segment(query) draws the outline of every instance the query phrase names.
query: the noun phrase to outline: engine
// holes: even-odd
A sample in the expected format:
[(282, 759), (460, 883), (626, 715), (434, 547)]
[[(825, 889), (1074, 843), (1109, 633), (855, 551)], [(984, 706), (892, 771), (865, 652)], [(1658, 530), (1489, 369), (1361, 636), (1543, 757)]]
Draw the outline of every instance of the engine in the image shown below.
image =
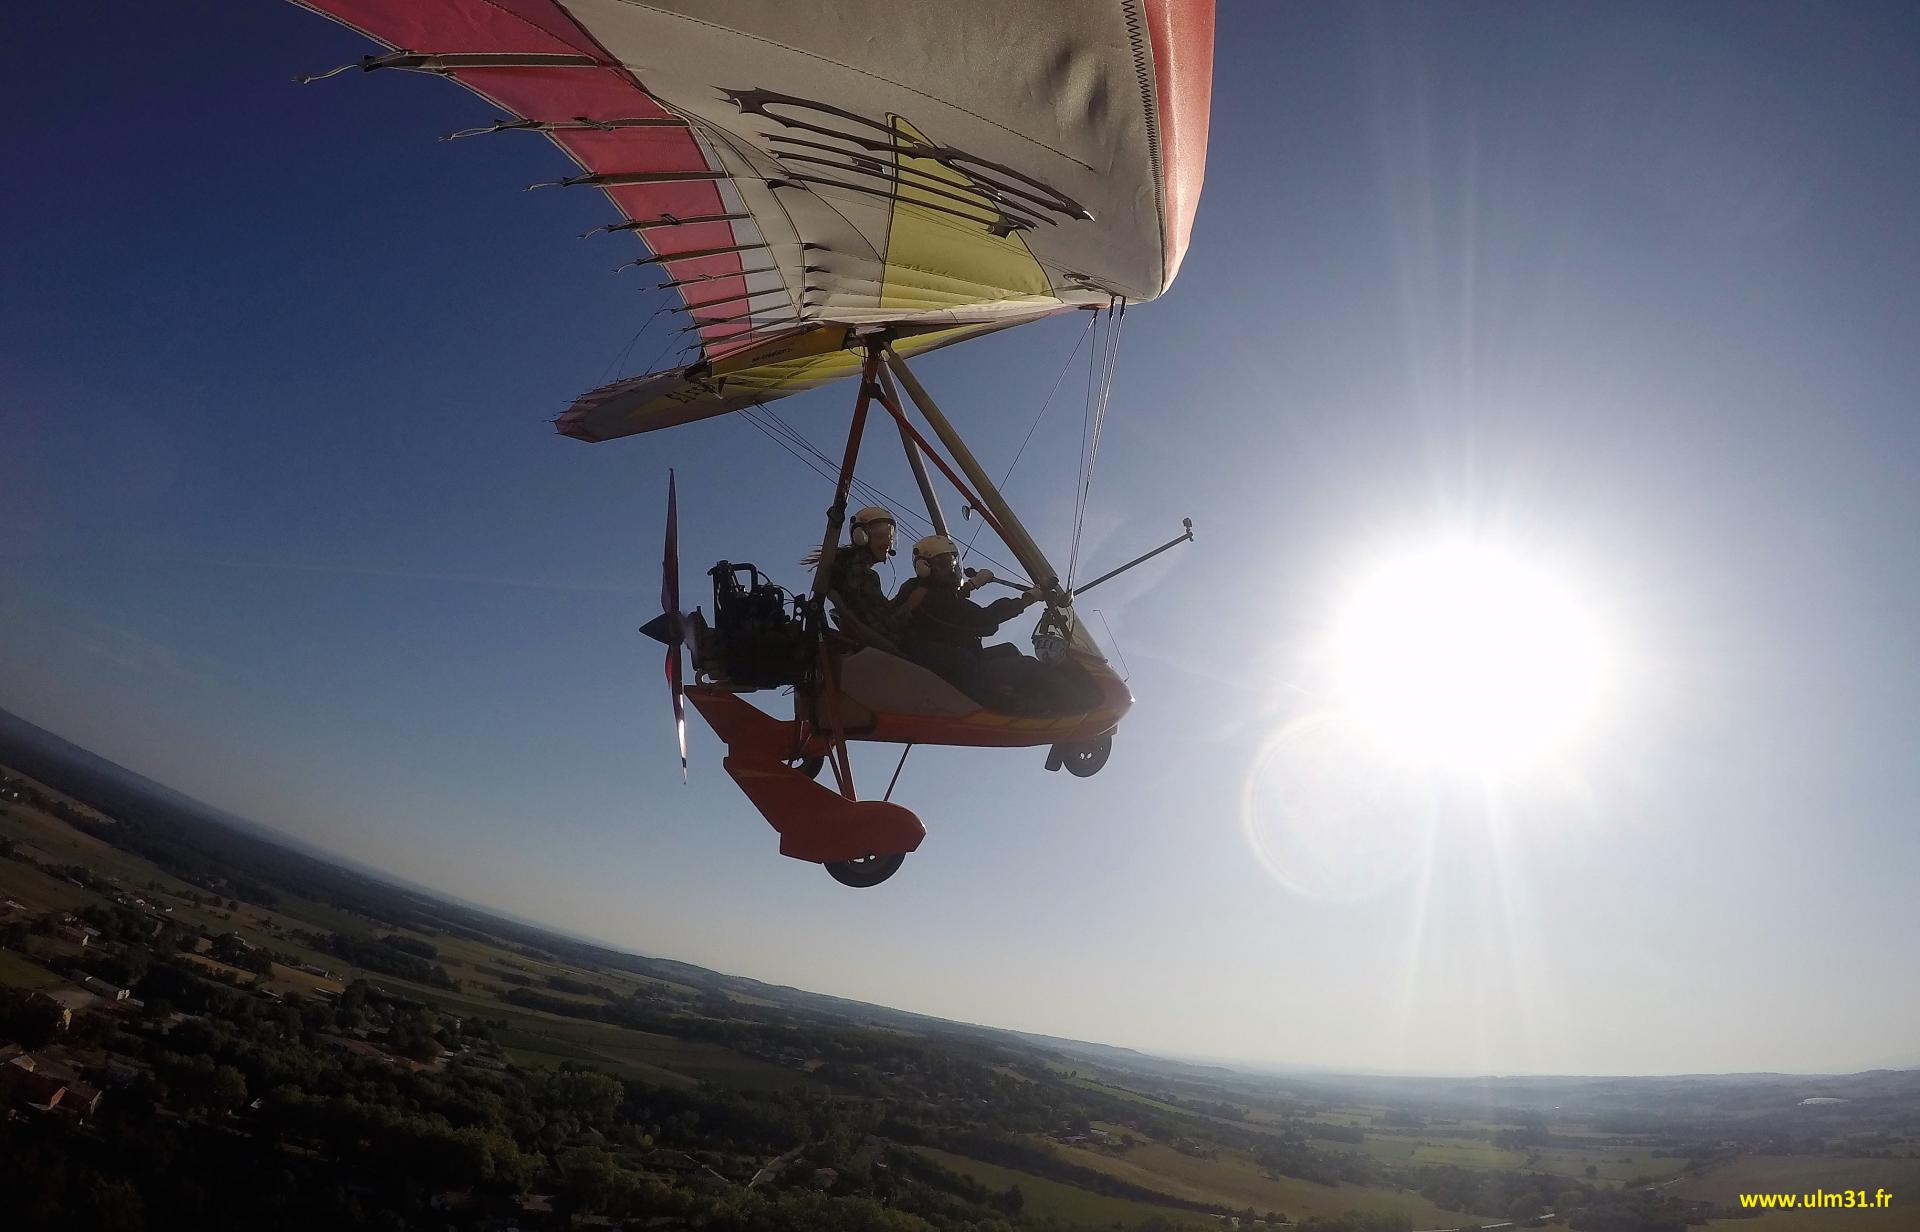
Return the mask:
[(714, 592), (714, 621), (696, 640), (695, 668), (709, 676), (742, 691), (800, 685), (807, 679), (815, 666), (815, 642), (803, 618), (799, 600), (750, 565), (721, 561), (709, 570)]

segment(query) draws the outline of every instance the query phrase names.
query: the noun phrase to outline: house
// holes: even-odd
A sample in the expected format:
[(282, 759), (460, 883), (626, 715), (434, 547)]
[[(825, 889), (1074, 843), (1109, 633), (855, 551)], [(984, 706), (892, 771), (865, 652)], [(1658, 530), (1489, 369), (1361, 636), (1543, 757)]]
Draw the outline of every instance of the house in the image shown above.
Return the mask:
[(62, 1109), (81, 1117), (92, 1116), (97, 1110), (103, 1094), (98, 1089), (82, 1081), (65, 1082), (64, 1094), (60, 1105)]
[(61, 939), (71, 942), (83, 948), (89, 944), (90, 938), (87, 932), (80, 928), (70, 925), (64, 925), (55, 929), (55, 935)]
[(83, 988), (106, 1000), (115, 1001), (125, 1001), (130, 995), (129, 990), (119, 987), (92, 975), (86, 975), (81, 978), (79, 982)]
[(22, 1054), (0, 1066), (0, 1088), (8, 1103), (20, 1103), (47, 1109), (58, 1106), (67, 1093), (67, 1084), (51, 1074), (41, 1072), (36, 1059), (29, 1054)]

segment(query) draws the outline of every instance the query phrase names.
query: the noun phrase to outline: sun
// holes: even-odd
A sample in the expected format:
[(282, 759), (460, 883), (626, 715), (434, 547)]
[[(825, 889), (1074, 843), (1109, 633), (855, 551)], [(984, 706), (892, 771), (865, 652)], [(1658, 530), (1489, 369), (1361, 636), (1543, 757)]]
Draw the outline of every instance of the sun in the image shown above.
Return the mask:
[(1403, 756), (1462, 771), (1499, 771), (1565, 752), (1596, 717), (1610, 676), (1610, 654), (1592, 603), (1549, 567), (1505, 546), (1455, 538), (1425, 546), (1385, 561), (1362, 578), (1335, 622), (1330, 657), (1340, 707)]

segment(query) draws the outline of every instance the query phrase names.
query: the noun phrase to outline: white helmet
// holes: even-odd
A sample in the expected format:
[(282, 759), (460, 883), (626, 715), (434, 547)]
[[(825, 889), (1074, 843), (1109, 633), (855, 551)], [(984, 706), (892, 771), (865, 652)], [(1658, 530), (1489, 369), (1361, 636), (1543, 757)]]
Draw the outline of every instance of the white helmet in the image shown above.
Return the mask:
[(878, 506), (870, 506), (861, 509), (853, 515), (850, 539), (855, 546), (867, 546), (869, 541), (868, 526), (882, 522), (895, 526), (896, 520), (888, 509)]
[(916, 575), (923, 578), (930, 576), (934, 559), (944, 555), (958, 556), (958, 548), (949, 536), (933, 534), (924, 537), (916, 542), (913, 549), (914, 565)]

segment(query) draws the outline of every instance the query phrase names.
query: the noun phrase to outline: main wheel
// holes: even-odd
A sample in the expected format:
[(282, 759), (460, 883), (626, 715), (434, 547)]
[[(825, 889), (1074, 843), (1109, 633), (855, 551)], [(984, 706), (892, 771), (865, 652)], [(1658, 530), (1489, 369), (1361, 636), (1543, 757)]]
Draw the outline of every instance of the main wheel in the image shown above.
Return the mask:
[(1108, 735), (1087, 743), (1061, 747), (1063, 765), (1073, 776), (1084, 778), (1093, 776), (1106, 764), (1112, 750), (1112, 737)]
[(786, 765), (811, 779), (817, 780), (824, 763), (824, 757), (807, 757), (786, 761)]
[(868, 888), (882, 883), (900, 868), (904, 860), (904, 852), (885, 855), (873, 855), (853, 860), (825, 863), (824, 867), (835, 880), (844, 885), (856, 888)]

